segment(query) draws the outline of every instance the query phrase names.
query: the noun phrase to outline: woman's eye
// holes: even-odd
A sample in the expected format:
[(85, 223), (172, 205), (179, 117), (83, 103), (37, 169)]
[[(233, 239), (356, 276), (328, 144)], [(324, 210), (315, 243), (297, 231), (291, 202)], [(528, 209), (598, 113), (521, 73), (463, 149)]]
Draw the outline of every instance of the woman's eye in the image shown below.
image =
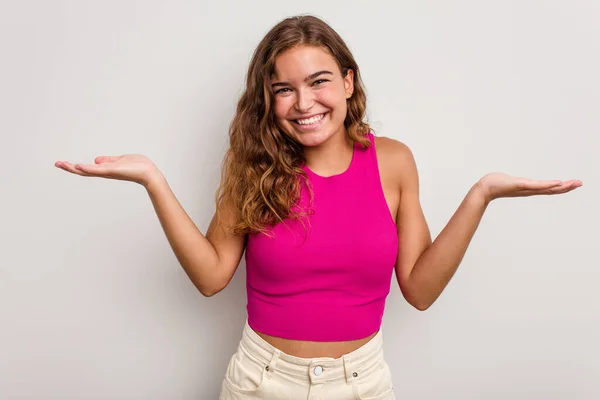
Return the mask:
[[(292, 89), (290, 88), (282, 88), (275, 91), (275, 94), (286, 94), (292, 91)], [(314, 86), (318, 86), (326, 82), (329, 82), (329, 80), (323, 79), (319, 79), (315, 81), (314, 81), (312, 85)]]

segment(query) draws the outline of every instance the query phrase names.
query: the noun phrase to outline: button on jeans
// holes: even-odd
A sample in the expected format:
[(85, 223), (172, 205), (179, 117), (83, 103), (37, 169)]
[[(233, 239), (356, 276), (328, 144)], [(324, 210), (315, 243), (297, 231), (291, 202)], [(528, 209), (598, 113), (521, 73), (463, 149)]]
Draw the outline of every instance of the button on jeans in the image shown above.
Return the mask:
[(221, 387), (220, 400), (244, 400), (248, 399), (289, 400), (395, 400), (390, 370), (383, 356), (382, 337), (381, 330), (368, 342), (354, 351), (337, 358), (324, 357), (318, 358), (302, 358), (283, 353), (262, 339), (246, 322), (237, 351), (231, 358)]

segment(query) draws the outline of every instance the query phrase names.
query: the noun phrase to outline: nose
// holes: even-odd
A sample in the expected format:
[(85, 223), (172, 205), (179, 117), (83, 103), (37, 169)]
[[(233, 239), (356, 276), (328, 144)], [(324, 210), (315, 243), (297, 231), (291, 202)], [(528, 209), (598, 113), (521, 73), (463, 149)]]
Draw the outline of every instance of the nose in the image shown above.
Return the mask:
[(295, 107), (300, 113), (305, 113), (311, 109), (314, 104), (314, 100), (313, 95), (310, 90), (301, 89), (297, 91), (297, 97)]

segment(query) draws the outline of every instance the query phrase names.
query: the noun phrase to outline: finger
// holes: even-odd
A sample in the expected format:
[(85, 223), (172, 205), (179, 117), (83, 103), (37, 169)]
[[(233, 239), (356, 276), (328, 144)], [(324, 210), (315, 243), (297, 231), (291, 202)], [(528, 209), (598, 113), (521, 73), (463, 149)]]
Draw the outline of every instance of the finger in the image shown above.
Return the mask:
[(114, 162), (118, 160), (122, 156), (99, 156), (95, 158), (94, 162), (97, 164), (103, 163), (106, 162)]
[(580, 187), (583, 185), (583, 182), (579, 180), (570, 180), (565, 183), (571, 186), (574, 186), (575, 188)]
[(520, 181), (521, 190), (526, 191), (532, 190), (533, 191), (550, 189), (551, 188), (560, 187), (563, 183), (563, 181), (557, 180), (538, 180), (524, 179)]
[(568, 192), (573, 190), (581, 186), (583, 182), (576, 180), (572, 180), (568, 181), (565, 181), (559, 186), (552, 188), (549, 189), (549, 194), (560, 194)]
[(569, 184), (565, 182), (559, 186), (546, 189), (530, 190), (526, 190), (519, 193), (519, 196), (525, 196), (546, 195), (552, 195), (563, 194), (571, 191), (581, 186), (576, 183), (577, 182)]
[(97, 176), (98, 175), (102, 175), (102, 173), (106, 172), (106, 167), (102, 165), (96, 164), (75, 164), (74, 167), (77, 170), (86, 174), (91, 175)]
[(55, 162), (55, 166), (64, 170), (71, 173), (82, 176), (88, 176), (90, 175), (81, 170), (76, 168), (73, 164), (66, 162), (59, 161), (61, 162)]

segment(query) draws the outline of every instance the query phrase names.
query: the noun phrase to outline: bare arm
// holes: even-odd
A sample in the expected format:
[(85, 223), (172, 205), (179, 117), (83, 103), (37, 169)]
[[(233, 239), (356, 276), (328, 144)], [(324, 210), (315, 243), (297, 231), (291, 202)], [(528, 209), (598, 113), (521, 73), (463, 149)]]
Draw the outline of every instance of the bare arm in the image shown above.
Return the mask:
[(487, 203), (476, 185), (469, 192), (448, 223), (432, 243), (428, 236), (428, 229), (419, 203), (418, 192), (418, 180), (412, 157), (407, 156), (409, 165), (402, 190), (399, 214), (399, 225), (400, 251), (396, 269), (399, 284), (406, 299), (418, 310), (425, 310), (431, 306), (440, 295), (456, 272), (462, 260), (485, 211)]
[(490, 202), (497, 198), (560, 194), (571, 191), (582, 185), (581, 181), (574, 180), (566, 181), (539, 181), (523, 178), (519, 178), (500, 173), (487, 174), (473, 185), (456, 211), (440, 234), (432, 242), (419, 200), (419, 186), (417, 169), (412, 153), (406, 145), (395, 141), (395, 160), (400, 183), (401, 191), (397, 222), (399, 235), (399, 254), (396, 267), (396, 273), (399, 285), (404, 296), (411, 305), (420, 310), (426, 310), (436, 301), (455, 273), (460, 264)]
[(204, 296), (211, 296), (223, 290), (231, 280), (240, 262), (245, 246), (245, 237), (233, 234), (230, 227), (235, 221), (236, 215), (232, 207), (222, 206), (221, 213), (221, 221), (217, 220), (215, 212), (205, 237), (198, 229), (176, 198), (163, 176), (158, 175), (147, 183), (146, 188), (165, 234), (179, 262), (190, 279)]
[(96, 157), (93, 164), (75, 164), (65, 161), (56, 161), (55, 166), (76, 175), (130, 181), (143, 185), (147, 190), (162, 227), (177, 258), (188, 276), (204, 296), (211, 296), (222, 290), (229, 283), (237, 268), (245, 247), (245, 237), (233, 234), (231, 227), (238, 218), (233, 207), (226, 205), (219, 206), (222, 219), (213, 218), (208, 229), (206, 237), (202, 235), (176, 198), (163, 175), (147, 157), (139, 154), (128, 154), (119, 156), (102, 156)]

